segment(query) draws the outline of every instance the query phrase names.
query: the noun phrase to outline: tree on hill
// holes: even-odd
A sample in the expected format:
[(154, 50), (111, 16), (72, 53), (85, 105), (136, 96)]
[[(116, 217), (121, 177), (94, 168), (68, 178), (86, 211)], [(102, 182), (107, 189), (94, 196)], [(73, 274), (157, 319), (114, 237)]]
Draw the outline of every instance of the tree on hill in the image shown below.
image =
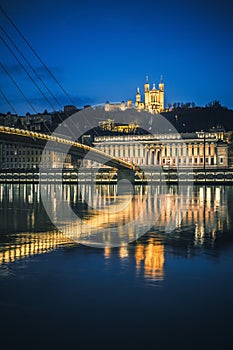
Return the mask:
[(216, 109), (223, 108), (223, 107), (219, 101), (217, 100), (213, 100), (215, 101), (212, 101), (206, 104), (206, 108)]

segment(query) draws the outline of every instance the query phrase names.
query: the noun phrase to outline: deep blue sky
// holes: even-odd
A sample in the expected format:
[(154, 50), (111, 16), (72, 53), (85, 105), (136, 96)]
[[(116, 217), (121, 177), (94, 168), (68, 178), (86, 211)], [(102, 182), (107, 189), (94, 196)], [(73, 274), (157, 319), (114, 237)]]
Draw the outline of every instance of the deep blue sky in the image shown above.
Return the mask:
[[(164, 78), (166, 103), (193, 101), (198, 105), (204, 105), (208, 102), (217, 99), (223, 104), (233, 109), (233, 20), (233, 6), (230, 1), (155, 1), (111, 1), (39, 0), (32, 1), (26, 0), (2, 0), (1, 4), (66, 90), (78, 107), (88, 104), (98, 104), (107, 101), (120, 101), (135, 97), (135, 93), (138, 86), (142, 89), (147, 74), (151, 83), (158, 83), (161, 73)], [(0, 60), (4, 64), (38, 111), (51, 108), (30, 81), (6, 48), (0, 41)], [(62, 105), (71, 103), (65, 97), (22, 41), (0, 11), (0, 23), (21, 49), (53, 92), (60, 100)], [(0, 86), (19, 113), (32, 112), (29, 106), (0, 67)], [(0, 96), (0, 112), (6, 112), (11, 109)]]

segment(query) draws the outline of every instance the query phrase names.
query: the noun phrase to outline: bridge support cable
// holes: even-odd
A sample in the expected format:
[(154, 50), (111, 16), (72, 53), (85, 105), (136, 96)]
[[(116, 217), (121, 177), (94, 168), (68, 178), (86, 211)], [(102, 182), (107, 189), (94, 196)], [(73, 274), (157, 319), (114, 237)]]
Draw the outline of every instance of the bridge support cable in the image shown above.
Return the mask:
[(3, 42), (6, 47), (10, 52), (20, 66), (26, 74), (30, 80), (41, 94), (46, 101), (53, 110), (55, 110), (54, 106), (51, 103), (45, 94), (40, 87), (36, 82), (32, 76), (20, 61), (13, 51), (4, 39), (0, 33), (0, 40)]
[[(1, 11), (23, 40), (45, 69), (47, 72), (52, 78), (56, 83), (64, 94), (67, 97), (71, 104), (75, 105), (75, 104), (72, 100), (69, 95), (58, 80), (51, 71), (32, 46), (10, 17), (2, 7), (0, 4), (0, 9)], [(43, 85), (46, 86), (47, 91), (49, 91), (52, 97), (55, 98), (56, 103), (57, 103), (57, 99), (54, 95), (46, 85), (46, 84), (42, 82)], [(63, 123), (64, 120), (60, 115), (58, 111), (57, 113), (57, 114), (59, 118)], [(87, 118), (86, 121), (92, 130), (92, 125)], [(73, 126), (79, 131), (81, 130), (72, 122)], [(69, 129), (68, 129), (71, 133), (72, 136), (74, 136), (73, 131)], [(42, 80), (39, 76), (39, 80), (42, 81)], [(37, 72), (36, 74), (37, 78), (38, 78)], [(30, 64), (29, 67), (32, 69)], [(15, 48), (15, 46), (17, 45), (13, 44)], [(7, 37), (9, 37), (8, 35), (7, 33)], [(8, 38), (10, 41), (12, 40)], [(33, 71), (35, 73), (34, 68)], [(17, 51), (19, 52), (18, 48)]]
[(17, 115), (17, 111), (16, 110), (12, 104), (4, 93), (0, 87), (0, 93), (6, 102), (16, 115)]
[[(25, 67), (15, 54), (14, 52), (7, 43), (4, 39), (0, 33), (0, 38), (1, 40), (9, 51), (10, 51), (12, 55), (29, 78), (30, 80), (41, 94), (43, 97), (47, 102), (54, 112), (56, 110), (54, 106), (49, 100), (43, 91)], [(51, 133), (50, 129), (48, 127), (45, 123), (43, 123), (49, 132), (50, 133)], [(63, 122), (63, 119), (60, 117), (59, 119)], [(73, 135), (74, 137), (72, 130), (69, 130)], [(16, 46), (17, 51), (19, 51), (17, 47)], [(57, 115), (59, 115), (59, 112), (57, 112)], [(0, 25), (0, 29), (2, 29), (1, 27)], [(47, 85), (45, 84), (44, 84), (45, 86)], [(34, 71), (34, 68), (33, 69)]]
[[(1, 61), (0, 62), (0, 66), (2, 69), (6, 74), (9, 78), (13, 84), (17, 89), (20, 93), (31, 108), (36, 115), (37, 113), (37, 112), (35, 108), (31, 102), (25, 94), (21, 88), (17, 83), (15, 80)], [(48, 130), (51, 135), (51, 132), (49, 128), (47, 127)], [(16, 113), (17, 114), (16, 110), (14, 108), (14, 110)]]
[(10, 36), (4, 29), (0, 24), (0, 29), (4, 34), (9, 41), (15, 49), (20, 55), (27, 64), (28, 66), (35, 75), (40, 82), (47, 91), (52, 97), (58, 106), (62, 109), (63, 109), (63, 107), (51, 90), (47, 85), (42, 79), (36, 70), (25, 56), (22, 51), (17, 46), (14, 41)]
[(57, 84), (61, 90), (70, 102), (71, 104), (75, 104), (74, 103), (67, 92), (66, 91), (61, 84), (54, 75), (44, 62), (39, 55), (32, 46), (23, 34), (19, 29), (14, 22), (6, 12), (0, 4), (0, 9), (1, 11), (11, 24), (17, 32), (27, 45), (40, 62), (43, 66), (47, 72), (53, 79)]
[(17, 89), (21, 94), (31, 108), (34, 112), (34, 113), (38, 113), (37, 112), (35, 108), (25, 94), (18, 84), (16, 83), (15, 79), (14, 79), (6, 68), (0, 60), (0, 65), (2, 69), (7, 75), (11, 81), (15, 86)]
[[(27, 69), (19, 59), (11, 48), (1, 34), (0, 35), (0, 39), (6, 47), (10, 52), (14, 58), (26, 74), (30, 80), (48, 104), (57, 115), (62, 123), (64, 120), (54, 106), (34, 79)], [(42, 83), (50, 94), (55, 99), (56, 103), (62, 107), (59, 102), (55, 96), (43, 81), (35, 70), (30, 63), (18, 48), (2, 27), (0, 24), (0, 28), (17, 51), (23, 58), (33, 72), (36, 76)], [(70, 128), (67, 128), (72, 136), (75, 138), (75, 134), (73, 132)], [(44, 121), (43, 124), (49, 132), (50, 133), (52, 132), (51, 131), (45, 123)], [(77, 126), (73, 123), (73, 127), (77, 128)]]

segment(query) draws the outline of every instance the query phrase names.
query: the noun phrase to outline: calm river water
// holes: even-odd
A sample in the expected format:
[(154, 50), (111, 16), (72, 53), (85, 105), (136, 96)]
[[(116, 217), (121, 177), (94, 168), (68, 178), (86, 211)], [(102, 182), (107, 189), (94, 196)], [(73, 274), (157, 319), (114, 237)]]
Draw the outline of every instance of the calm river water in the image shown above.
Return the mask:
[[(116, 198), (122, 204), (126, 200), (117, 194), (115, 186), (99, 186), (93, 197), (90, 189), (68, 184), (61, 190), (52, 188), (92, 228), (87, 233), (84, 228), (82, 236), (61, 232), (55, 228), (45, 211), (37, 185), (6, 185), (0, 185), (0, 344), (7, 348), (43, 349), (52, 348), (82, 349), (95, 347), (108, 348), (147, 348), (170, 349), (187, 348), (204, 349), (209, 348), (230, 349), (227, 344), (233, 339), (233, 187), (220, 186), (170, 187), (164, 191), (163, 187), (135, 187), (136, 196), (132, 206), (127, 202), (123, 213), (117, 210), (109, 216), (88, 207), (85, 198), (90, 198), (100, 206), (107, 203), (114, 207)], [(145, 197), (143, 216), (134, 226), (126, 226), (141, 212)], [(111, 231), (120, 243), (120, 247), (112, 247)], [(93, 239), (104, 248), (90, 247)], [(62, 217), (62, 225), (66, 226), (69, 218)], [(54, 214), (59, 204), (55, 200), (53, 210)], [(82, 230), (79, 226), (71, 230)], [(148, 227), (148, 218), (152, 219)]]

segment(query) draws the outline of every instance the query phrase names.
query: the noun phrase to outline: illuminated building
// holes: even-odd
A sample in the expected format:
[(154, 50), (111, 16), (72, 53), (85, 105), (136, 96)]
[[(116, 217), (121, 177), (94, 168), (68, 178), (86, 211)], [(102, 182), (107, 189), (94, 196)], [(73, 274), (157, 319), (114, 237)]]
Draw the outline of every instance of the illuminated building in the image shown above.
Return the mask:
[[(150, 166), (148, 167), (165, 166), (171, 168), (181, 167), (204, 168), (208, 169), (215, 168), (226, 168), (230, 166), (228, 158), (229, 143), (224, 138), (224, 133), (220, 134), (213, 132), (194, 132), (196, 133), (173, 134), (125, 135), (101, 136), (95, 137), (94, 146), (100, 150), (110, 155), (139, 166)], [(89, 166), (94, 163), (88, 162)]]
[(105, 111), (108, 112), (115, 111), (117, 110), (124, 111), (128, 108), (132, 108), (132, 102), (133, 101), (129, 100), (128, 99), (127, 104), (123, 101), (120, 103), (109, 103), (108, 100), (105, 104)]
[(130, 134), (135, 133), (139, 126), (140, 125), (134, 124), (136, 123), (122, 124), (115, 124), (114, 120), (110, 119), (107, 120), (99, 122), (99, 125), (102, 130), (115, 132), (117, 133), (121, 133)]
[(153, 114), (158, 113), (159, 113), (164, 110), (164, 84), (161, 77), (161, 79), (159, 85), (159, 89), (156, 89), (156, 85), (154, 83), (152, 89), (150, 89), (150, 85), (148, 79), (148, 77), (146, 77), (146, 82), (144, 85), (144, 101), (142, 101), (141, 93), (139, 87), (136, 94), (136, 99), (135, 106), (139, 111), (143, 110)]
[[(38, 168), (41, 160), (43, 149), (34, 147), (31, 147), (25, 143), (26, 144), (16, 143), (12, 142), (0, 141), (0, 169), (31, 169)], [(63, 167), (71, 167), (71, 156), (67, 154), (64, 166), (61, 160), (62, 158), (60, 153), (50, 150), (52, 151), (46, 151), (44, 155), (45, 165), (48, 161), (48, 167), (56, 168)]]
[[(139, 87), (137, 90), (136, 96), (135, 103), (134, 107), (139, 111), (146, 111), (153, 114), (159, 113), (163, 111), (164, 109), (164, 84), (161, 77), (158, 89), (156, 88), (156, 84), (153, 84), (153, 86), (151, 89), (148, 79), (148, 75), (146, 78), (146, 82), (144, 85), (144, 99), (142, 99), (142, 98)], [(105, 104), (105, 111), (108, 112), (120, 110), (118, 111), (124, 111), (128, 108), (132, 108), (133, 106), (132, 100), (128, 100), (126, 104), (123, 100), (121, 103), (109, 103), (108, 100)]]

